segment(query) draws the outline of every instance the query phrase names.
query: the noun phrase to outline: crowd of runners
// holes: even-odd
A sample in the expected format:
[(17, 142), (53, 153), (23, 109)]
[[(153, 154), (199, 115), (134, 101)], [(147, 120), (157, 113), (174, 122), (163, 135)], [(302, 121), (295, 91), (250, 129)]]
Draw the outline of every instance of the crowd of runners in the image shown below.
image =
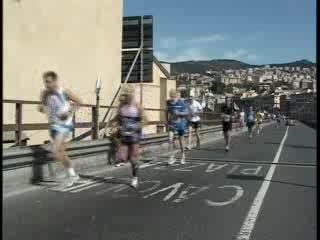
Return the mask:
[[(66, 180), (63, 184), (68, 187), (81, 180), (79, 176), (75, 171), (65, 149), (65, 142), (73, 130), (72, 116), (82, 103), (81, 99), (70, 91), (61, 87), (59, 83), (58, 76), (55, 72), (50, 71), (43, 74), (44, 89), (41, 93), (39, 111), (47, 114), (50, 126), (50, 135), (52, 139), (52, 152), (54, 160), (61, 161), (66, 171), (67, 176)], [(111, 120), (106, 129), (107, 129), (112, 140), (116, 166), (120, 166), (124, 162), (129, 161), (131, 165), (132, 174), (131, 187), (138, 187), (138, 174), (140, 155), (140, 143), (142, 136), (142, 129), (147, 123), (147, 119), (142, 106), (135, 99), (134, 89), (131, 85), (126, 85), (121, 92), (118, 105), (115, 116)], [(193, 148), (192, 138), (194, 134), (196, 141), (195, 147), (200, 148), (201, 142), (200, 140), (199, 129), (201, 125), (201, 115), (206, 104), (203, 98), (200, 103), (192, 96), (188, 99), (182, 98), (179, 91), (172, 89), (170, 92), (170, 99), (167, 100), (167, 110), (168, 152), (169, 154), (168, 165), (176, 163), (178, 152), (180, 157), (180, 164), (186, 164), (185, 151)], [(232, 127), (236, 125), (237, 129), (240, 130), (246, 126), (248, 130), (248, 139), (251, 144), (254, 136), (254, 127), (256, 130), (256, 136), (260, 134), (262, 130), (262, 124), (264, 117), (269, 119), (276, 118), (278, 128), (282, 122), (280, 112), (274, 116), (264, 113), (259, 109), (255, 111), (251, 105), (248, 109), (236, 109), (230, 99), (226, 99), (226, 103), (221, 110), (221, 122), (225, 144), (225, 150), (227, 153), (230, 149)], [(177, 136), (179, 144), (178, 151), (175, 151), (175, 140)]]

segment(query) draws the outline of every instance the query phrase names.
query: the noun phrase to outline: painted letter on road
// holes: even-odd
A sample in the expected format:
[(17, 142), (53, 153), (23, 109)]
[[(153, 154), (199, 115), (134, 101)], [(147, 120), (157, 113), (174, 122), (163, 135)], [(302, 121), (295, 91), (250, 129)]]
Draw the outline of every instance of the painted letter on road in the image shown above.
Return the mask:
[(220, 206), (225, 206), (233, 203), (242, 197), (242, 196), (244, 192), (242, 188), (243, 187), (232, 185), (225, 185), (227, 186), (223, 186), (219, 187), (219, 189), (230, 188), (237, 190), (236, 191), (235, 195), (230, 199), (226, 201), (222, 202), (215, 202), (207, 199), (206, 201), (205, 199), (206, 204), (211, 207)]

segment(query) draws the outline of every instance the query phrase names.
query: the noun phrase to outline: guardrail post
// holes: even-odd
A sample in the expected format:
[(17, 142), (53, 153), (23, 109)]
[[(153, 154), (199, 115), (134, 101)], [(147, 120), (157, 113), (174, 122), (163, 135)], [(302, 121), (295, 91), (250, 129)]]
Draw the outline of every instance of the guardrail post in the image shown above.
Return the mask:
[(21, 126), (22, 124), (22, 104), (20, 103), (16, 103), (15, 118), (15, 125), (16, 123), (15, 130), (15, 143), (16, 145), (20, 145), (21, 144), (22, 132)]
[(76, 113), (74, 112), (72, 120), (73, 124), (72, 139), (73, 141), (75, 139), (75, 135), (76, 127), (75, 128), (76, 122)]
[(98, 134), (97, 134), (99, 130), (98, 128), (97, 113), (96, 107), (92, 107), (92, 140), (97, 139), (98, 139)]

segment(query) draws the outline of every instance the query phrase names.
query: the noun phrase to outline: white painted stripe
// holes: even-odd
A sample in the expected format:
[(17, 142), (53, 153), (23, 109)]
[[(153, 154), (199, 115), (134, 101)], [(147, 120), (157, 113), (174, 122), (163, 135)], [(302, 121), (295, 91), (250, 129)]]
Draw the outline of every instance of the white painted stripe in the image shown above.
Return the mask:
[(80, 192), (84, 190), (92, 188), (98, 186), (105, 184), (104, 182), (100, 182), (87, 186), (84, 187), (79, 189), (69, 191), (72, 193), (75, 193)]
[(104, 178), (100, 180), (101, 179), (93, 180), (95, 181), (94, 183), (87, 186), (88, 185), (83, 186), (85, 185), (78, 185), (78, 189), (77, 187), (74, 191), (74, 189), (70, 190), (70, 189), (67, 190), (73, 193), (81, 192), (82, 191), (88, 189), (105, 184), (104, 180), (109, 180), (114, 178), (112, 177), (106, 177)]
[(81, 188), (85, 186), (93, 184), (99, 181), (95, 180), (88, 180), (88, 182), (82, 184), (74, 185), (70, 187), (59, 186), (55, 188), (51, 188), (51, 190), (63, 192), (67, 192), (75, 189)]
[[(236, 239), (237, 240), (249, 240), (255, 224), (258, 215), (264, 199), (269, 187), (274, 173), (276, 168), (276, 165), (271, 165), (265, 178), (262, 185), (257, 194), (253, 202), (245, 220)], [(281, 153), (286, 139), (288, 134), (289, 127), (287, 127), (285, 134), (281, 142), (276, 154), (272, 163), (278, 163), (280, 158)]]

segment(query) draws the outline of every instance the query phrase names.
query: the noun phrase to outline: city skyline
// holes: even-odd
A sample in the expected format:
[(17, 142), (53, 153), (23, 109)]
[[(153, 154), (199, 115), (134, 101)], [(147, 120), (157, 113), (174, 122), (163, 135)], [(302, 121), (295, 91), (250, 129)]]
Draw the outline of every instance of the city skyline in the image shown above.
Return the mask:
[(267, 2), (237, 1), (228, 0), (221, 2), (213, 2), (208, 0), (194, 1), (185, 0), (183, 4), (165, 0), (159, 2), (153, 1), (142, 0), (138, 1), (124, 1), (124, 15), (154, 15), (154, 46), (155, 54), (160, 60), (171, 62), (194, 60), (227, 59), (233, 59), (252, 64), (285, 63), (305, 59), (316, 63), (316, 1), (312, 0), (304, 1), (272, 0)]

